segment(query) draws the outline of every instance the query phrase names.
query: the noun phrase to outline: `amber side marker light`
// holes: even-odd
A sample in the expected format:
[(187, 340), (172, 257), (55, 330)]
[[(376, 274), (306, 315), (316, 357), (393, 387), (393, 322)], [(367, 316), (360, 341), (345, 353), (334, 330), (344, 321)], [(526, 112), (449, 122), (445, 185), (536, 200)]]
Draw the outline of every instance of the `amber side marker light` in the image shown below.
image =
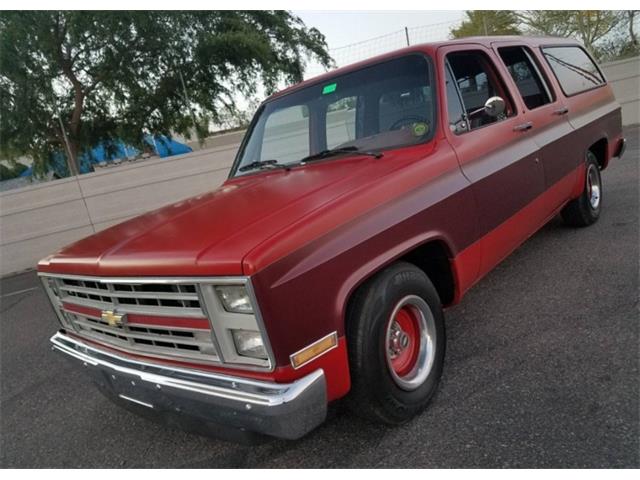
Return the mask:
[(337, 332), (334, 332), (318, 340), (310, 345), (291, 355), (290, 356), (290, 360), (293, 367), (295, 369), (299, 368), (332, 349), (336, 347), (338, 343)]

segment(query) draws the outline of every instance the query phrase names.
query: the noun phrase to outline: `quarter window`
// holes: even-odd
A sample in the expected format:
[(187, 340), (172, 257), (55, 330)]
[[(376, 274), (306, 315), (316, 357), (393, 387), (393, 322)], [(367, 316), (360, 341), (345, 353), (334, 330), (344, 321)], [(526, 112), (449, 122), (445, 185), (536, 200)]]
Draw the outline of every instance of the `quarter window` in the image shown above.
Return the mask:
[(564, 93), (569, 96), (588, 90), (595, 88), (605, 83), (603, 78), (597, 66), (582, 48), (577, 46), (570, 46), (566, 47), (544, 47), (542, 50), (544, 55), (560, 84)]
[(447, 107), (449, 126), (450, 130), (456, 134), (468, 131), (465, 113), (456, 84), (451, 72), (450, 66), (447, 64), (445, 68), (446, 71), (445, 76), (446, 85)]
[(552, 101), (550, 89), (541, 74), (530, 53), (524, 47), (505, 47), (498, 50), (499, 54), (508, 70), (518, 89), (527, 108), (531, 110), (549, 103)]
[[(482, 52), (465, 51), (452, 53), (446, 56), (463, 103), (464, 113), (467, 120), (468, 126), (472, 130), (504, 119), (514, 113), (513, 105), (499, 76), (488, 57)], [(485, 102), (490, 98), (498, 95), (504, 100), (506, 105), (505, 112), (497, 116), (491, 116), (484, 111)]]

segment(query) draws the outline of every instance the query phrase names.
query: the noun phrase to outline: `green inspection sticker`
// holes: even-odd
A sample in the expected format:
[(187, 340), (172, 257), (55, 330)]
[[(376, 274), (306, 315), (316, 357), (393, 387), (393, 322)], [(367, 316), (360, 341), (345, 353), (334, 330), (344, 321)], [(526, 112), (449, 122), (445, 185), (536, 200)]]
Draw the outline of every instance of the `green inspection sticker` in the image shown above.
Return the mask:
[(331, 84), (326, 85), (323, 87), (322, 94), (324, 95), (332, 93), (336, 90), (337, 86), (337, 83), (333, 83)]
[(418, 123), (414, 123), (413, 126), (413, 135), (417, 137), (425, 135), (428, 132), (429, 128), (427, 124), (425, 123), (420, 122)]

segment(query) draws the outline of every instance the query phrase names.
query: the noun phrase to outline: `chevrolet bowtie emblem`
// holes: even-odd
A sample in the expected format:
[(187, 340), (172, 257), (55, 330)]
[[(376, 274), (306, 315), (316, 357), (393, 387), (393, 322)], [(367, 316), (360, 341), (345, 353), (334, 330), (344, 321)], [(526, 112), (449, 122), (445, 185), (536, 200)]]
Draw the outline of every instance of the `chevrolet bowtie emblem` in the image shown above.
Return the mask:
[(101, 314), (102, 320), (106, 322), (113, 327), (118, 326), (122, 326), (124, 318), (126, 314), (119, 314), (114, 311), (110, 310), (103, 310)]

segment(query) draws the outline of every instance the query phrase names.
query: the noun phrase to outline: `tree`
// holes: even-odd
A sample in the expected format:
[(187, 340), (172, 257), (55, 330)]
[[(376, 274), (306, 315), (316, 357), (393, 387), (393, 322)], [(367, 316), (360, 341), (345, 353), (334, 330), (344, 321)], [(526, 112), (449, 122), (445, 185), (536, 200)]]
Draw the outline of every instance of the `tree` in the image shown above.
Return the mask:
[(609, 36), (620, 23), (624, 21), (625, 12), (606, 10), (579, 11), (571, 10), (534, 10), (518, 12), (518, 16), (530, 33), (566, 37), (574, 37), (581, 41), (588, 50), (597, 57), (599, 56), (598, 42)]
[(268, 94), (283, 82), (290, 83), (302, 80), (306, 58), (313, 57), (326, 67), (332, 64), (323, 35), (314, 28), (307, 28), (299, 18), (286, 11), (128, 12), (41, 11), (41, 12), (0, 12), (0, 154), (7, 159), (27, 155), (35, 159), (36, 170), (44, 171), (53, 154), (67, 151), (69, 173), (78, 174), (80, 154), (99, 143), (108, 145), (118, 138), (134, 145), (142, 145), (144, 133), (169, 135), (177, 133), (190, 137), (193, 130), (204, 136), (210, 124), (236, 111), (237, 96), (251, 97), (262, 84)]
[(626, 10), (626, 19), (628, 26), (630, 44), (634, 46), (634, 47), (638, 47), (639, 43), (635, 31), (635, 19), (640, 11), (636, 10)]
[(465, 18), (460, 26), (451, 30), (451, 34), (453, 38), (459, 38), (471, 36), (506, 35), (518, 35), (521, 33), (518, 26), (519, 20), (513, 11), (499, 10), (500, 11), (486, 10), (467, 10), (465, 13)]
[(637, 18), (638, 11), (630, 10), (620, 12), (620, 21), (607, 37), (599, 41), (596, 46), (595, 54), (600, 61), (609, 61), (632, 56), (636, 56), (640, 54), (640, 48), (635, 30), (635, 22)]
[(16, 178), (20, 176), (28, 167), (22, 163), (16, 162), (12, 162), (9, 166), (3, 165), (5, 164), (0, 163), (0, 180), (6, 180)]

